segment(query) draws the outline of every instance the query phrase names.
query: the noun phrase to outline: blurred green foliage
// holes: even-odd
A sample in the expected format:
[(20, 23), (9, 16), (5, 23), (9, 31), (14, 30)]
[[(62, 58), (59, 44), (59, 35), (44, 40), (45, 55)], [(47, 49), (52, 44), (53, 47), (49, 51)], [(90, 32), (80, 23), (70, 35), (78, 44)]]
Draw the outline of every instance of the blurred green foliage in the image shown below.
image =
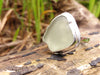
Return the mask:
[(0, 17), (1, 15), (3, 3), (3, 0), (0, 0)]
[[(25, 26), (24, 20), (21, 18), (23, 17), (27, 18), (28, 24), (29, 25), (31, 25), (33, 20), (34, 22), (35, 20), (35, 25), (36, 39), (38, 44), (40, 42), (41, 34), (41, 22), (45, 22), (48, 21), (47, 17), (48, 19), (49, 17), (49, 22), (53, 17), (54, 19), (54, 15), (52, 11), (47, 11), (49, 10), (53, 10), (52, 3), (51, 4), (50, 0), (0, 0), (0, 16), (1, 16), (3, 9), (4, 11), (6, 10), (10, 10), (8, 9), (13, 8), (16, 15), (20, 21), (21, 22), (21, 26), (20, 24), (19, 27), (16, 29), (15, 34), (13, 38), (13, 42), (14, 41), (16, 40), (19, 33), (19, 32), (23, 30)], [(100, 0), (76, 0), (88, 8), (90, 12), (92, 12), (96, 17), (100, 17)], [(17, 11), (17, 10), (21, 9), (16, 5), (19, 4), (22, 6), (22, 13), (19, 14)], [(30, 29), (31, 28), (27, 27), (27, 31), (30, 31)], [(50, 13), (48, 17), (47, 15), (46, 17), (44, 16), (48, 13)], [(26, 16), (25, 12), (27, 11), (27, 17), (24, 16)], [(55, 0), (56, 2), (59, 0)], [(4, 1), (6, 2), (3, 2)]]
[[(3, 9), (5, 12), (5, 10), (9, 10), (11, 8), (15, 9), (14, 10), (14, 12), (19, 20), (20, 20), (21, 24), (21, 26), (20, 24), (18, 28), (15, 32), (15, 36), (14, 34), (13, 41), (15, 41), (16, 40), (19, 33), (21, 31), (24, 29), (25, 25), (23, 18), (27, 18), (27, 19), (28, 21), (28, 25), (31, 25), (33, 20), (35, 24), (36, 39), (37, 43), (41, 42), (40, 41), (41, 35), (41, 22), (43, 21), (44, 23), (45, 19), (45, 15), (50, 12), (46, 12), (45, 14), (44, 12), (49, 10), (53, 10), (52, 4), (51, 4), (50, 0), (5, 0), (5, 3), (3, 3), (3, 0), (0, 0), (0, 16)], [(53, 12), (51, 12), (50, 13), (50, 14), (51, 15), (47, 16), (51, 18), (47, 20), (51, 20), (54, 16)], [(20, 7), (23, 7), (21, 9), (21, 13), (20, 13), (16, 10), (20, 10)], [(27, 27), (28, 32), (29, 31), (29, 27)], [(27, 12), (27, 17), (26, 16), (25, 12)], [(3, 8), (1, 7), (4, 6)]]
[(90, 0), (89, 3), (89, 10), (97, 17), (99, 17), (100, 13), (100, 0)]
[(91, 13), (92, 12), (98, 19), (100, 16), (100, 0), (77, 0), (77, 1), (87, 7)]

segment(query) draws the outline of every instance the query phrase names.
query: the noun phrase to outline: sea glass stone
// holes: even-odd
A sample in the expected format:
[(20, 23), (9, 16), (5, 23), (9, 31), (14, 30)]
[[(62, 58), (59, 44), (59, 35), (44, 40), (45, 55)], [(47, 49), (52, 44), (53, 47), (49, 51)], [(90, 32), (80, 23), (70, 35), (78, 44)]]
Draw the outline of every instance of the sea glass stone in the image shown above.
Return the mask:
[(69, 23), (66, 17), (62, 15), (60, 16), (59, 16), (53, 19), (46, 31), (43, 37), (43, 42), (44, 40), (45, 44), (46, 42), (49, 48), (52, 52), (56, 52), (64, 49), (72, 45), (74, 41), (74, 36), (71, 29), (69, 25)]

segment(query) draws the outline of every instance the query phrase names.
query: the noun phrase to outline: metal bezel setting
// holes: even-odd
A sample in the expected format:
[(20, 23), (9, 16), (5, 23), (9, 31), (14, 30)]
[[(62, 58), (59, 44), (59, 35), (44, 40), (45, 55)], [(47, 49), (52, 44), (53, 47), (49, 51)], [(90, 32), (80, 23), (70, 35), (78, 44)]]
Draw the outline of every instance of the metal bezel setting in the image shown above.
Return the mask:
[(75, 20), (73, 16), (69, 13), (67, 12), (65, 12), (57, 16), (52, 20), (50, 24), (47, 28), (46, 33), (45, 31), (43, 38), (43, 40), (46, 44), (45, 40), (45, 36), (49, 27), (50, 27), (52, 22), (57, 18), (61, 16), (63, 16), (67, 19), (68, 23), (69, 26), (71, 30), (74, 37), (74, 41), (72, 45), (67, 48), (63, 50), (60, 50), (52, 53), (56, 53), (60, 51), (66, 52), (70, 52), (68, 51), (72, 50), (79, 45), (80, 41), (80, 32), (77, 25)]

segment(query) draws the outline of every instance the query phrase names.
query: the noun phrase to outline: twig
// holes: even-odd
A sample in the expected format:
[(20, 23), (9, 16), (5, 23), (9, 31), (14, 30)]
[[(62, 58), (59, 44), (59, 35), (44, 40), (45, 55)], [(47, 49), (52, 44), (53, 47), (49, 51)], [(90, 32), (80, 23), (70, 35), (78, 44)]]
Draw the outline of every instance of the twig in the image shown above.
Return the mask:
[(23, 42), (22, 40), (13, 42), (9, 43), (6, 43), (2, 45), (0, 45), (0, 48), (9, 47), (14, 46)]
[(11, 13), (13, 10), (14, 9), (10, 9), (6, 14), (1, 22), (0, 27), (0, 34), (3, 29), (5, 24), (6, 24), (8, 17)]
[(32, 34), (33, 33), (29, 33), (25, 38), (23, 41), (21, 46), (18, 50), (19, 53), (25, 45), (28, 39)]

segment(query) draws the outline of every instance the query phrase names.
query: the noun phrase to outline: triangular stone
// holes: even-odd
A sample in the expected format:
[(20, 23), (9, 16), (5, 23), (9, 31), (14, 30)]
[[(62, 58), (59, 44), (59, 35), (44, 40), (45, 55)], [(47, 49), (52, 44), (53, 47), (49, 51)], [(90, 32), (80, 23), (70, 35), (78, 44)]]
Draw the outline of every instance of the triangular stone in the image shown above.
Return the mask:
[(72, 45), (74, 41), (74, 37), (72, 33), (72, 31), (69, 25), (69, 23), (66, 17), (62, 15), (60, 16), (59, 16), (53, 19), (53, 20), (50, 25), (47, 29), (44, 35), (43, 40), (43, 41), (47, 43), (49, 48), (52, 52), (56, 52), (64, 49)]

